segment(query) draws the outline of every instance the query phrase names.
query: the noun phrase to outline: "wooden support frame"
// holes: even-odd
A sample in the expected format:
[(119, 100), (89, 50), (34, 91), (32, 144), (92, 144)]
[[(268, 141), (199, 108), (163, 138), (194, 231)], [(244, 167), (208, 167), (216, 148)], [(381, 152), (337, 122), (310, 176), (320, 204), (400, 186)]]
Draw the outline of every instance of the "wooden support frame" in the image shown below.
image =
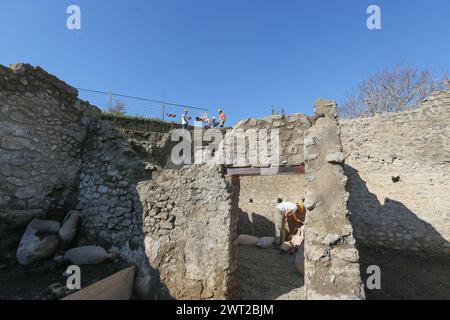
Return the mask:
[(229, 176), (267, 176), (280, 175), (305, 174), (305, 165), (296, 165), (298, 166), (275, 167), (257, 168), (253, 167), (241, 168), (226, 168), (226, 175)]
[(133, 266), (114, 274), (89, 286), (62, 299), (63, 300), (130, 300), (132, 296), (132, 292), (134, 284), (135, 267)]

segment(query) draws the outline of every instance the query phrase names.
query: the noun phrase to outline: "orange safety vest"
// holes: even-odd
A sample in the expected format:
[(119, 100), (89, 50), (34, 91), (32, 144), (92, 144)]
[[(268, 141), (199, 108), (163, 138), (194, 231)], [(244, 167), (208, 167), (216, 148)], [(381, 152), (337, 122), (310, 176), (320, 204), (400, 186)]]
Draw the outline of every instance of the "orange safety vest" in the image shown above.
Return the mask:
[(225, 118), (226, 118), (224, 113), (223, 112), (219, 115), (219, 119), (221, 120), (225, 120)]

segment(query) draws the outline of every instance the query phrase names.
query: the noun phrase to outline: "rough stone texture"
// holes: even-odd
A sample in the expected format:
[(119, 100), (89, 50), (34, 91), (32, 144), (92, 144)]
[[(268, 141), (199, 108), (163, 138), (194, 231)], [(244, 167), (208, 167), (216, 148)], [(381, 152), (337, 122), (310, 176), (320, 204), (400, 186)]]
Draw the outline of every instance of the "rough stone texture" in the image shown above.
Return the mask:
[[(306, 116), (302, 114), (294, 114), (286, 116), (276, 115), (269, 116), (262, 119), (245, 119), (235, 124), (232, 130), (227, 131), (227, 141), (233, 141), (239, 143), (238, 137), (242, 131), (248, 134), (253, 130), (267, 129), (267, 136), (264, 134), (258, 137), (258, 141), (255, 143), (247, 139), (247, 144), (243, 151), (245, 155), (244, 161), (241, 162), (237, 160), (238, 156), (236, 149), (227, 149), (225, 162), (228, 166), (239, 167), (251, 166), (256, 167), (261, 167), (295, 165), (301, 165), (304, 161), (303, 153), (304, 133), (311, 125), (311, 120)], [(258, 152), (260, 158), (253, 162), (249, 154), (255, 154), (254, 151)], [(277, 150), (275, 145), (279, 145), (279, 157), (271, 157), (273, 151)], [(279, 133), (278, 139), (273, 139), (272, 135), (277, 129)]]
[(420, 108), (409, 112), (389, 113), (373, 117), (340, 121), (341, 135), (344, 152), (347, 158), (345, 169), (348, 179), (347, 188), (350, 194), (349, 203), (352, 224), (355, 230), (355, 236), (361, 246), (408, 250), (430, 253), (449, 253), (450, 247), (450, 135), (450, 92), (437, 92), (423, 102)]
[(273, 216), (275, 212), (278, 199), (295, 203), (299, 200), (304, 191), (304, 184), (305, 186), (304, 175), (297, 175), (259, 176), (244, 176), (240, 177), (240, 183), (239, 206), (240, 212), (238, 230), (238, 234), (248, 234), (260, 237), (275, 236), (275, 228), (273, 220)]
[(86, 141), (80, 178), (79, 193), (77, 209), (83, 212), (82, 225), (87, 238), (93, 242), (120, 253), (122, 257), (138, 266), (138, 276), (136, 282), (136, 290), (141, 298), (160, 298), (159, 278), (156, 270), (152, 270), (145, 255), (142, 216), (143, 211), (136, 188), (137, 183), (143, 179), (151, 179), (151, 174), (145, 171), (145, 163), (139, 158), (121, 133), (108, 122), (98, 119), (90, 124), (88, 136)]
[[(219, 167), (213, 166), (186, 167), (180, 170), (161, 170), (170, 152), (166, 137), (144, 136), (137, 137), (136, 133), (124, 135), (109, 122), (99, 121), (90, 126), (83, 161), (78, 208), (84, 212), (83, 225), (89, 238), (105, 244), (139, 266), (140, 270), (137, 281), (137, 289), (141, 296), (151, 298), (202, 299), (224, 299), (232, 296), (233, 292), (234, 252), (232, 242), (236, 238), (231, 216), (232, 200), (232, 188), (219, 171)], [(155, 137), (154, 143), (148, 139)]]
[(171, 132), (164, 133), (160, 132), (135, 131), (128, 129), (117, 128), (115, 123), (113, 122), (114, 127), (124, 134), (128, 142), (140, 158), (143, 158), (152, 165), (156, 165), (162, 168), (169, 169), (178, 169), (184, 166), (182, 165), (175, 165), (172, 161), (171, 156), (171, 152), (174, 146), (175, 146), (180, 142), (176, 141), (171, 141)]
[[(77, 91), (40, 69), (27, 65), (17, 65), (10, 68), (0, 67), (0, 109), (0, 151), (0, 232), (21, 232), (20, 228), (33, 218), (59, 214), (61, 219), (69, 211), (76, 208), (83, 213), (81, 234), (89, 242), (120, 253), (126, 260), (138, 266), (136, 289), (141, 298), (231, 298), (234, 292), (233, 275), (235, 268), (235, 247), (237, 215), (237, 201), (232, 196), (232, 185), (219, 172), (219, 167), (195, 167), (162, 173), (154, 182), (152, 177), (166, 161), (170, 146), (168, 135), (150, 134), (141, 139), (134, 139), (115, 128), (109, 121), (103, 120), (100, 111), (77, 98)], [(163, 180), (167, 174), (172, 180)]]
[(87, 124), (98, 111), (77, 99), (77, 91), (43, 70), (24, 64), (17, 64), (7, 68), (0, 65), (0, 234), (22, 228), (34, 218), (46, 218), (50, 216), (63, 216), (76, 202), (78, 173), (82, 162), (83, 145), (87, 132)]
[(315, 104), (316, 116), (310, 119), (302, 115), (282, 116), (243, 120), (232, 129), (280, 129), (281, 158), (276, 163), (265, 163), (260, 166), (298, 165), (306, 161), (306, 175), (302, 176), (258, 177), (227, 180), (214, 165), (184, 167), (179, 170), (160, 170), (172, 166), (166, 159), (172, 146), (168, 134), (151, 132), (131, 133), (130, 129), (117, 130), (109, 121), (102, 120), (99, 109), (77, 99), (77, 91), (39, 68), (21, 64), (7, 68), (0, 66), (0, 227), (1, 245), (13, 241), (5, 237), (12, 232), (21, 233), (25, 225), (35, 217), (61, 219), (71, 208), (82, 211), (83, 233), (90, 242), (121, 253), (124, 258), (138, 266), (137, 288), (142, 298), (223, 299), (235, 297), (236, 243), (239, 206), (247, 213), (255, 212), (268, 222), (265, 226), (252, 217), (251, 222), (259, 227), (247, 232), (266, 236), (277, 197), (294, 202), (303, 191), (303, 178), (306, 184), (307, 195), (306, 272), (305, 282), (307, 299), (360, 299), (364, 297), (359, 272), (359, 261), (352, 228), (347, 217), (347, 199), (358, 245), (438, 253), (449, 253), (450, 225), (449, 197), (450, 145), (450, 92), (435, 93), (417, 110), (352, 120), (340, 120), (342, 149), (336, 119), (335, 102), (320, 100)]
[(161, 280), (171, 297), (178, 299), (221, 299), (232, 298), (234, 294), (235, 250), (236, 228), (237, 217), (232, 209), (236, 204), (233, 195), (233, 185), (219, 171), (217, 166), (190, 166), (179, 170), (166, 170), (162, 172), (153, 180), (140, 183), (138, 189), (143, 209), (146, 254), (149, 258), (151, 266), (159, 271)]
[(306, 173), (310, 178), (306, 179), (306, 205), (307, 209), (306, 222), (305, 253), (305, 276), (306, 296), (307, 300), (322, 299), (364, 299), (364, 290), (360, 275), (359, 255), (355, 245), (352, 227), (348, 219), (347, 201), (348, 195), (345, 190), (346, 177), (342, 165), (338, 163), (328, 161), (331, 155), (341, 152), (341, 143), (336, 118), (336, 104), (331, 101), (318, 100), (315, 105), (315, 110), (323, 115), (308, 132), (307, 139), (315, 143), (305, 147)]

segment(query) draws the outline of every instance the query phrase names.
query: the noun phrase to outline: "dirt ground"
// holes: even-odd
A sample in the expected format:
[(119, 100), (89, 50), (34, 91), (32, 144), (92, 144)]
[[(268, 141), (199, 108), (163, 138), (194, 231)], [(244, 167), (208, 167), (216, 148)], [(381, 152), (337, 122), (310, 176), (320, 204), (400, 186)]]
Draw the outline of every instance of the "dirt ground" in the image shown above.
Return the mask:
[(261, 249), (257, 247), (252, 247), (238, 246), (237, 253), (237, 298), (243, 300), (305, 300), (305, 295), (303, 283), (303, 279), (298, 273), (295, 268), (293, 255), (284, 254), (275, 249)]
[[(359, 248), (361, 265), (361, 273), (364, 283), (368, 276), (366, 272), (368, 265), (378, 265), (381, 269), (381, 290), (366, 290), (366, 296), (368, 300), (450, 300), (450, 257), (440, 256), (419, 256), (395, 250), (388, 250)], [(247, 300), (304, 300), (305, 296), (303, 278), (296, 272), (294, 264), (294, 256), (283, 254), (274, 249), (261, 249), (254, 247), (238, 246), (238, 264), (237, 275), (238, 299)]]
[(364, 282), (367, 277), (366, 271), (368, 266), (373, 265), (378, 265), (381, 270), (381, 290), (366, 290), (367, 299), (372, 300), (428, 300), (432, 299), (441, 300), (446, 300), (450, 299), (450, 256), (434, 256), (430, 257), (414, 255), (400, 251), (390, 250), (359, 248), (361, 267), (361, 272)]

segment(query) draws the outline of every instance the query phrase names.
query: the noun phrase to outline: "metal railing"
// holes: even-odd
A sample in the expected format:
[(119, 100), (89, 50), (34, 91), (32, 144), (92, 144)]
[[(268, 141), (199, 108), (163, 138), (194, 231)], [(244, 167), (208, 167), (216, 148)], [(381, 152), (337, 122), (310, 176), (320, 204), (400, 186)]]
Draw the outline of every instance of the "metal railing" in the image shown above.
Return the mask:
[(179, 122), (184, 109), (188, 109), (188, 114), (192, 119), (208, 117), (209, 110), (206, 108), (197, 107), (175, 103), (168, 102), (163, 100), (144, 98), (109, 92), (98, 91), (89, 89), (77, 88), (80, 99), (85, 100), (106, 112), (115, 111), (122, 111), (123, 114), (131, 116), (135, 116), (147, 118), (155, 118), (167, 121)]

